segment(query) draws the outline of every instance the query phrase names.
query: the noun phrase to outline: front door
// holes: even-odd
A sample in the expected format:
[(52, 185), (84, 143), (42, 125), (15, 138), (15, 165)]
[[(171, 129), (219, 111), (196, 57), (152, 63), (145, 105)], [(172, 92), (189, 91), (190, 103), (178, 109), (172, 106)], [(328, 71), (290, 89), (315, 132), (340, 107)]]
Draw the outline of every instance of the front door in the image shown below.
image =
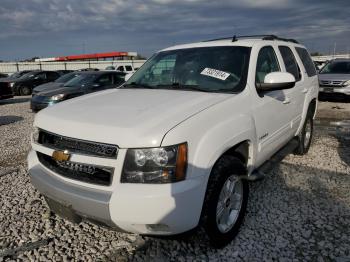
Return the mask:
[[(255, 92), (253, 95), (252, 106), (253, 114), (255, 117), (255, 123), (257, 135), (258, 149), (256, 162), (257, 166), (261, 164), (269, 158), (283, 145), (289, 140), (290, 124), (288, 113), (290, 109), (290, 105), (288, 95), (288, 90), (276, 90), (262, 93)], [(281, 68), (274, 47), (270, 46), (265, 46), (260, 49), (257, 59), (255, 78), (256, 83), (262, 83), (266, 75), (272, 72), (281, 71)]]

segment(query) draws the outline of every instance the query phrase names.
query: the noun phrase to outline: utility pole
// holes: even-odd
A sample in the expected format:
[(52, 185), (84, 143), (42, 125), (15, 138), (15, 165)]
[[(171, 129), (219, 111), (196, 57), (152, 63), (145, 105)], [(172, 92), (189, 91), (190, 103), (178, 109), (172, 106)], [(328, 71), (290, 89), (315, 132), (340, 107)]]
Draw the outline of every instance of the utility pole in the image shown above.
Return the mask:
[(333, 56), (333, 59), (336, 53), (336, 42), (334, 42)]

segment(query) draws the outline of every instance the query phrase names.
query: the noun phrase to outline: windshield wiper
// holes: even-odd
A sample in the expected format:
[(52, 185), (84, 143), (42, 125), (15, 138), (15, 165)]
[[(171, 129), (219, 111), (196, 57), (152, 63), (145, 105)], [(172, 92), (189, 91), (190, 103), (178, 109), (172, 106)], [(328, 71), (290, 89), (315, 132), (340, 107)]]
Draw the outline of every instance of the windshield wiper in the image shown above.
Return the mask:
[(199, 87), (199, 85), (183, 85), (179, 83), (176, 82), (169, 85), (158, 85), (155, 87), (160, 88), (164, 88), (184, 90), (194, 91), (207, 92), (212, 92), (213, 90), (204, 89)]
[(139, 84), (135, 82), (133, 82), (129, 84), (125, 84), (121, 87), (119, 88), (140, 88), (153, 89), (154, 87), (147, 85), (143, 84)]

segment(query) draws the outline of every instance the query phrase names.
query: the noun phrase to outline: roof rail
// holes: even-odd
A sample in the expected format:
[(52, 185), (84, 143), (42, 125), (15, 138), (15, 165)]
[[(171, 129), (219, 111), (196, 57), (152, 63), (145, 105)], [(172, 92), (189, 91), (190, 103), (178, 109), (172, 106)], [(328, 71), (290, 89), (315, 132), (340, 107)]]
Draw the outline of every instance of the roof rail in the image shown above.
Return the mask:
[(223, 40), (227, 40), (231, 39), (233, 43), (234, 42), (240, 39), (249, 38), (259, 38), (263, 40), (276, 40), (290, 42), (297, 43), (299, 42), (293, 39), (281, 38), (275, 35), (250, 35), (238, 36), (234, 35), (233, 37), (227, 37), (214, 39), (202, 41), (203, 42), (207, 42)]

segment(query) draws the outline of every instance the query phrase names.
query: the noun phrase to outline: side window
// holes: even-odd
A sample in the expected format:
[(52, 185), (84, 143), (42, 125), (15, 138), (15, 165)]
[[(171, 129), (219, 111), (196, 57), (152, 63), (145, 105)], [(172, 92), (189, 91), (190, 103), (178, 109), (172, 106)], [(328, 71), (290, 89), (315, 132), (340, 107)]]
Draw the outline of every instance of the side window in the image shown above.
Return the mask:
[(128, 71), (132, 71), (132, 67), (130, 66), (125, 66), (127, 72)]
[(114, 74), (113, 76), (114, 80), (114, 84), (118, 85), (123, 83), (125, 80), (125, 74)]
[(46, 74), (44, 73), (40, 73), (36, 75), (35, 78), (35, 79), (39, 79), (44, 80), (46, 79)]
[(311, 77), (316, 75), (317, 74), (316, 70), (315, 65), (312, 60), (309, 54), (306, 49), (299, 47), (297, 47), (295, 48), (298, 54), (298, 55), (302, 62), (306, 71), (308, 76)]
[(286, 69), (286, 71), (290, 73), (295, 77), (296, 81), (299, 81), (301, 78), (300, 70), (298, 66), (295, 58), (290, 48), (286, 46), (279, 46), (279, 50), (282, 56)]
[(102, 86), (111, 85), (112, 83), (112, 76), (110, 74), (106, 74), (102, 76), (97, 80), (97, 83), (101, 85)]
[(124, 71), (124, 67), (123, 66), (119, 66), (117, 69), (117, 71), (122, 71), (123, 72)]
[(259, 52), (257, 60), (256, 75), (256, 83), (263, 83), (264, 81), (265, 76), (269, 73), (273, 72), (280, 71), (280, 70), (277, 58), (273, 48), (271, 46), (267, 46), (262, 48)]
[(47, 78), (49, 80), (54, 80), (58, 78), (59, 76), (59, 74), (55, 72), (46, 72)]

